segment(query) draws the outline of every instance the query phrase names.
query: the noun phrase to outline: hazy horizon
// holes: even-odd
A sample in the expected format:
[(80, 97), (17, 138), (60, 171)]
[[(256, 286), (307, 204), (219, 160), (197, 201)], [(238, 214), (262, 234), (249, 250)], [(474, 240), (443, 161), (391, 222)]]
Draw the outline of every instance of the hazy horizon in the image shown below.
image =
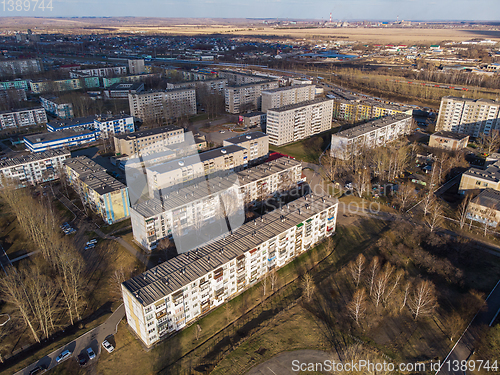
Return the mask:
[(8, 0), (5, 0), (5, 11), (2, 4), (2, 17), (22, 16), (33, 17), (133, 17), (178, 18), (260, 19), (320, 20), (327, 21), (332, 13), (332, 20), (353, 21), (384, 21), (407, 20), (417, 22), (442, 22), (483, 21), (496, 22), (491, 18), (493, 14), (500, 14), (500, 1), (496, 0), (353, 0), (346, 1), (308, 0), (303, 1), (291, 0), (255, 0), (251, 1), (233, 0), (151, 0), (141, 3), (131, 0), (68, 0), (64, 1), (52, 0), (52, 10), (9, 11)]

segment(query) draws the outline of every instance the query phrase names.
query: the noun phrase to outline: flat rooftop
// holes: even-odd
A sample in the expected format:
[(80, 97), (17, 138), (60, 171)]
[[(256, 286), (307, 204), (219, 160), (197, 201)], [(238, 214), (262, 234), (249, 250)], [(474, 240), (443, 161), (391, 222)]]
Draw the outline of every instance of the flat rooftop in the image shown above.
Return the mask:
[(303, 222), (313, 216), (337, 204), (337, 199), (327, 196), (311, 196), (297, 199), (281, 209), (277, 209), (256, 220), (243, 225), (237, 229), (230, 235), (218, 239), (195, 250), (181, 254), (135, 277), (124, 282), (123, 286), (134, 295), (143, 306), (147, 306), (187, 285), (268, 240)]
[(32, 153), (3, 160), (0, 161), (0, 168), (12, 167), (37, 161), (53, 158), (59, 157), (65, 155), (68, 157), (72, 157), (69, 151), (64, 149), (56, 149), (54, 150), (50, 150), (34, 154)]
[(442, 100), (447, 99), (451, 99), (455, 101), (469, 102), (473, 102), (484, 103), (491, 105), (500, 105), (500, 102), (495, 100), (489, 99), (481, 99), (483, 98), (477, 99), (467, 98), (451, 96), (446, 96), (442, 98)]
[(431, 133), (431, 137), (439, 137), (457, 140), (462, 140), (469, 137), (468, 135), (461, 134), (448, 131), (439, 131), (432, 134)]
[(472, 199), (472, 203), (478, 204), (478, 205), (500, 211), (500, 192), (492, 189), (484, 189), (479, 195)]
[(248, 118), (259, 116), (266, 115), (266, 113), (258, 111), (253, 111), (255, 112), (247, 113), (239, 116), (245, 117), (249, 117)]
[(131, 140), (142, 138), (173, 131), (181, 130), (181, 128), (177, 126), (172, 125), (168, 125), (163, 127), (139, 131), (132, 133), (128, 133), (124, 134), (114, 135), (114, 138), (120, 139)]
[(315, 87), (315, 85), (311, 84), (304, 84), (302, 85), (296, 85), (292, 86), (280, 87), (275, 89), (271, 89), (263, 91), (263, 93), (272, 93), (286, 91), (300, 89), (306, 87)]
[(67, 130), (64, 131), (50, 132), (32, 135), (23, 137), (26, 141), (27, 139), (31, 144), (35, 144), (39, 143), (52, 141), (65, 138), (76, 137), (89, 134), (95, 134), (99, 131), (89, 130), (77, 131)]
[(82, 175), (86, 174), (106, 171), (106, 169), (95, 162), (86, 156), (78, 156), (71, 159), (65, 161), (65, 165), (73, 170), (81, 176)]
[(243, 83), (245, 84), (228, 85), (227, 88), (230, 89), (236, 89), (244, 87), (258, 86), (269, 83), (274, 82), (278, 83), (278, 81), (273, 79), (262, 78), (262, 80), (257, 82)]
[(143, 82), (123, 82), (119, 83), (115, 83), (107, 88), (107, 90), (112, 91), (121, 91), (136, 90), (145, 84), (141, 83)]
[(473, 167), (464, 172), (463, 175), (466, 175), (497, 183), (500, 181), (500, 168), (495, 164), (491, 165), (485, 170)]
[(243, 134), (233, 137), (226, 139), (225, 141), (230, 143), (237, 144), (261, 138), (268, 137), (268, 135), (262, 132), (258, 131), (254, 132)]
[(331, 102), (335, 101), (333, 99), (323, 98), (317, 98), (312, 100), (306, 101), (299, 103), (288, 105), (277, 108), (269, 109), (268, 112), (284, 112), (311, 105), (327, 102)]
[(281, 158), (270, 162), (238, 172), (228, 172), (214, 177), (198, 179), (198, 182), (180, 189), (173, 187), (166, 188), (161, 190), (161, 200), (159, 193), (155, 192), (155, 198), (134, 205), (133, 209), (146, 218), (154, 216), (162, 213), (194, 202), (205, 198), (210, 195), (215, 195), (230, 188), (235, 185), (240, 186), (246, 185), (272, 175), (301, 165), (301, 163), (295, 160), (287, 158)]
[(100, 195), (106, 194), (112, 192), (121, 190), (127, 187), (122, 183), (103, 171), (95, 172), (79, 177), (81, 181), (88, 185), (92, 189)]
[(9, 110), (0, 111), (0, 114), (5, 114), (23, 112), (37, 110), (46, 110), (42, 107), (35, 107), (31, 108), (25, 108)]
[(351, 139), (368, 133), (375, 130), (380, 129), (402, 120), (411, 118), (411, 115), (401, 114), (385, 116), (379, 119), (365, 123), (349, 129), (347, 129), (333, 135), (333, 136)]
[(91, 124), (94, 124), (94, 120), (96, 119), (96, 116), (84, 116), (86, 117), (81, 117), (64, 120), (54, 120), (49, 122), (48, 125), (49, 125), (55, 128), (60, 128), (78, 126), (83, 126)]

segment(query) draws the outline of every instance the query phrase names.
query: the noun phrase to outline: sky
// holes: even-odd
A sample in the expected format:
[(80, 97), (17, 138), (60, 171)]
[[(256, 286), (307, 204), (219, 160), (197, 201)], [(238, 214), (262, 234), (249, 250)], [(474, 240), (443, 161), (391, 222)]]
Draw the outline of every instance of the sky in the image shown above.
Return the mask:
[(258, 18), (309, 19), (328, 20), (331, 11), (333, 20), (412, 20), (466, 20), (489, 21), (500, 20), (500, 0), (143, 0), (43, 0), (46, 6), (51, 1), (52, 10), (46, 8), (42, 11), (39, 7), (33, 11), (36, 1), (40, 4), (42, 0), (27, 0), (32, 2), (29, 11), (10, 10), (9, 4), (16, 4), (16, 0), (7, 0), (0, 2), (0, 16), (34, 16), (57, 17), (92, 16), (102, 17), (109, 16), (174, 17), (219, 18)]

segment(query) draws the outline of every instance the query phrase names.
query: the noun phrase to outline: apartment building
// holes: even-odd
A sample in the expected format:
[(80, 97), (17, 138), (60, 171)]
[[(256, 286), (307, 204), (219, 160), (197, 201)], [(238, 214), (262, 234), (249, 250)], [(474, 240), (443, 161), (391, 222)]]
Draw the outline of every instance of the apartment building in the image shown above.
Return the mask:
[(30, 81), (30, 88), (33, 93), (37, 94), (41, 94), (49, 92), (56, 92), (71, 91), (88, 88), (96, 88), (100, 86), (99, 77), (87, 77), (83, 78), (76, 78), (61, 80), (47, 81)]
[(217, 220), (221, 205), (221, 201), (225, 201), (224, 195), (230, 196), (233, 201), (241, 203), (241, 207), (251, 204), (259, 199), (269, 197), (279, 191), (288, 191), (297, 186), (301, 181), (302, 168), (301, 163), (289, 158), (281, 158), (265, 164), (234, 173), (230, 172), (208, 179), (198, 179), (197, 183), (179, 189), (175, 187), (167, 188), (155, 193), (153, 198), (139, 203), (131, 207), (131, 216), (134, 238), (145, 250), (150, 251), (156, 248), (159, 241), (164, 238), (172, 236), (174, 229), (188, 236), (197, 224), (200, 228), (206, 223)]
[(257, 127), (263, 130), (265, 130), (266, 123), (267, 117), (266, 113), (258, 111), (257, 111), (249, 113), (243, 114), (239, 116), (239, 123), (243, 125), (244, 125), (244, 127), (248, 129)]
[(235, 85), (226, 87), (225, 92), (225, 106), (226, 112), (235, 114), (261, 108), (262, 91), (279, 88), (279, 81), (262, 80), (262, 77), (260, 82)]
[(223, 141), (223, 146), (236, 145), (244, 148), (248, 151), (246, 163), (253, 163), (266, 159), (269, 153), (269, 136), (266, 134), (258, 131), (254, 132), (243, 134), (233, 137), (227, 139)]
[(191, 181), (217, 172), (242, 170), (247, 164), (248, 152), (245, 148), (235, 145), (229, 145), (229, 146), (218, 148), (182, 158), (147, 168), (146, 169), (148, 188), (150, 197), (154, 197), (154, 192), (158, 190), (173, 186), (185, 184)]
[(97, 68), (83, 69), (73, 70), (69, 72), (70, 78), (93, 77), (109, 77), (125, 75), (127, 74), (127, 67), (123, 66), (116, 66), (114, 67), (107, 67)]
[(355, 122), (359, 121), (375, 119), (391, 115), (404, 114), (412, 115), (413, 110), (408, 107), (392, 105), (383, 103), (373, 100), (361, 100), (357, 99), (353, 100), (348, 100), (340, 98), (336, 98), (334, 101), (333, 114), (333, 118), (341, 120)]
[(95, 125), (94, 124), (96, 117), (94, 116), (87, 116), (85, 117), (72, 118), (63, 120), (53, 120), (47, 123), (47, 129), (49, 132), (64, 131), (70, 130), (73, 131), (94, 130)]
[(2, 105), (6, 108), (11, 108), (16, 107), (23, 101), (27, 101), (26, 91), (18, 88), (19, 89), (14, 89), (0, 90), (0, 105)]
[(111, 224), (129, 217), (130, 215), (130, 204), (127, 187), (106, 173), (106, 169), (100, 166), (86, 156), (79, 156), (68, 160), (64, 163), (66, 176), (70, 184), (79, 195), (84, 203), (101, 216), (106, 223)]
[(184, 142), (184, 130), (176, 126), (170, 125), (168, 126), (140, 131), (130, 134), (122, 134), (114, 136), (115, 153), (118, 155), (122, 155), (149, 154), (164, 151), (166, 146)]
[(436, 131), (448, 131), (456, 133), (466, 134), (474, 137), (478, 137), (482, 134), (488, 135), (491, 130), (500, 130), (500, 102), (495, 100), (481, 99), (458, 98), (458, 97), (447, 96), (442, 98), (436, 127)]
[(188, 88), (201, 89), (205, 89), (209, 91), (215, 91), (223, 93), (227, 85), (227, 79), (212, 78), (212, 79), (201, 80), (197, 80), (185, 81), (173, 83), (167, 83), (167, 89), (175, 89)]
[(269, 140), (270, 144), (278, 146), (294, 142), (331, 129), (333, 105), (333, 100), (329, 99), (315, 99), (310, 101), (267, 110), (267, 119), (266, 132), (269, 136)]
[(128, 65), (129, 73), (132, 74), (141, 74), (145, 73), (145, 66), (144, 59), (131, 59), (129, 60), (128, 61)]
[(266, 110), (296, 104), (315, 99), (315, 85), (298, 85), (294, 86), (281, 87), (271, 90), (262, 91), (262, 112), (268, 112)]
[(20, 128), (22, 127), (39, 125), (47, 123), (47, 118), (46, 113), (44, 109), (40, 107), (41, 108), (36, 108), (22, 109), (10, 111), (0, 111), (0, 130), (12, 128)]
[(195, 89), (177, 89), (162, 91), (152, 91), (136, 94), (128, 94), (131, 115), (139, 118), (145, 121), (164, 121), (164, 119), (172, 119), (184, 116), (196, 115), (196, 96)]
[(131, 133), (135, 131), (134, 121), (132, 116), (124, 114), (120, 114), (116, 115), (101, 115), (94, 119), (94, 129), (99, 131), (99, 138), (109, 138), (115, 135)]
[(0, 82), (0, 90), (17, 89), (22, 89), (27, 92), (30, 88), (30, 84), (31, 80), (27, 79), (24, 80), (18, 79), (10, 81), (4, 81)]
[(5, 181), (12, 184), (17, 188), (20, 188), (54, 180), (60, 178), (60, 174), (63, 167), (64, 161), (71, 158), (70, 152), (66, 150), (51, 150), (44, 152), (14, 157), (4, 160), (0, 160), (0, 186)]
[(219, 78), (227, 79), (228, 85), (241, 85), (266, 81), (269, 81), (268, 77), (259, 76), (257, 75), (253, 75), (237, 72), (225, 70), (221, 70), (217, 73)]
[(500, 162), (495, 162), (487, 167), (486, 169), (481, 169), (473, 167), (468, 169), (467, 171), (463, 173), (461, 179), (459, 187), (459, 193), (464, 194), (472, 190), (482, 190), (487, 188), (495, 190), (500, 191)]
[(480, 192), (477, 196), (470, 201), (467, 208), (466, 217), (467, 219), (481, 223), (481, 224), (491, 226), (492, 228), (496, 228), (500, 222), (500, 191), (487, 188)]
[(94, 142), (98, 139), (99, 131), (91, 130), (74, 131), (70, 130), (62, 130), (64, 131), (50, 132), (27, 136), (24, 137), (24, 142), (27, 149), (33, 153), (42, 152), (54, 149), (67, 148), (74, 146), (79, 146)]
[(55, 116), (61, 119), (70, 119), (74, 117), (73, 104), (66, 102), (55, 96), (40, 96), (40, 100), (42, 105), (46, 112), (53, 116)]
[(123, 76), (115, 77), (103, 77), (102, 80), (102, 86), (106, 89), (113, 85), (113, 84), (120, 83), (125, 83), (144, 82), (146, 79), (155, 78), (155, 77), (160, 78), (160, 74), (155, 74), (145, 73), (143, 74), (139, 74)]
[(0, 60), (0, 76), (12, 76), (30, 74), (34, 73), (38, 73), (42, 71), (42, 65), (39, 59), (22, 59), (18, 60)]
[(105, 90), (103, 90), (104, 96), (108, 98), (121, 99), (128, 99), (128, 94), (135, 94), (140, 93), (144, 91), (144, 83), (140, 82), (132, 82), (128, 83), (115, 83)]
[(256, 221), (245, 224), (233, 231), (232, 235), (214, 241), (193, 251), (182, 254), (122, 283), (122, 292), (128, 324), (135, 333), (146, 346), (150, 347), (160, 340), (185, 327), (198, 318), (231, 299), (253, 285), (270, 271), (282, 267), (335, 232), (338, 203), (336, 199), (326, 196), (302, 197), (284, 208), (272, 211)]
[(467, 147), (469, 140), (469, 136), (467, 135), (444, 131), (440, 131), (430, 135), (429, 142), (429, 147), (439, 148), (452, 151), (455, 151), (463, 149)]
[[(185, 80), (189, 81), (194, 80), (198, 81), (199, 80), (207, 80), (217, 78), (217, 73), (212, 71), (181, 71), (182, 77)], [(167, 74), (169, 73), (167, 70)], [(219, 78), (223, 78), (225, 77), (221, 77)], [(178, 72), (178, 70), (175, 71)]]
[(388, 116), (372, 121), (357, 126), (332, 135), (331, 146), (331, 156), (345, 160), (349, 159), (351, 155), (357, 153), (364, 147), (369, 148), (383, 146), (410, 133), (412, 121), (412, 117), (408, 115), (400, 114), (398, 115)]

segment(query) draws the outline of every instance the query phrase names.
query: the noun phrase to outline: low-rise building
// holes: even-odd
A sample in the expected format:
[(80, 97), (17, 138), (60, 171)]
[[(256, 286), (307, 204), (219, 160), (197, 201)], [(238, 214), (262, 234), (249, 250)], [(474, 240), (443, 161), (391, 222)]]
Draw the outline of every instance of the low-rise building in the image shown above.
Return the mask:
[(8, 77), (11, 76), (24, 75), (29, 74), (38, 73), (42, 71), (42, 65), (40, 59), (11, 59), (7, 60), (0, 60), (0, 76), (4, 76)]
[(221, 78), (226, 79), (229, 85), (242, 85), (251, 83), (255, 83), (264, 81), (268, 81), (268, 77), (263, 77), (263, 76), (247, 74), (239, 72), (232, 71), (226, 70), (220, 70), (218, 73), (218, 77)]
[(223, 141), (223, 146), (236, 145), (240, 146), (244, 148), (248, 151), (247, 158), (247, 163), (254, 163), (260, 160), (265, 160), (269, 153), (269, 136), (264, 133), (256, 131), (257, 132), (253, 132), (244, 134), (229, 138)]
[(130, 327), (146, 346), (150, 347), (160, 340), (179, 330), (253, 285), (269, 272), (282, 267), (335, 232), (338, 203), (336, 199), (326, 196), (303, 197), (289, 204), (286, 208), (274, 210), (256, 221), (245, 224), (234, 231), (231, 236), (225, 236), (193, 251), (181, 254), (127, 281), (122, 284), (122, 294), (128, 323)]
[(298, 141), (327, 130), (331, 129), (332, 122), (333, 100), (329, 99), (314, 99), (314, 100), (267, 110), (267, 117), (266, 132), (269, 136), (269, 143), (273, 145), (279, 146)]
[(115, 135), (126, 134), (131, 133), (135, 131), (134, 121), (132, 116), (124, 114), (119, 114), (110, 116), (102, 115), (97, 117), (94, 121), (94, 129), (99, 131), (99, 137), (104, 138), (108, 138)]
[(463, 149), (467, 147), (469, 140), (469, 136), (461, 134), (445, 131), (440, 131), (431, 135), (429, 141), (429, 147), (441, 148), (447, 150), (454, 151)]
[(46, 111), (48, 113), (61, 119), (69, 119), (74, 117), (73, 107), (72, 103), (66, 102), (55, 96), (40, 96), (40, 99), (42, 106)]
[(73, 70), (69, 72), (70, 78), (93, 77), (104, 77), (126, 75), (127, 73), (127, 67), (123, 66), (116, 66), (114, 67), (105, 67), (97, 68), (83, 69)]
[(9, 81), (4, 81), (0, 82), (0, 90), (17, 89), (22, 89), (26, 91), (30, 90), (30, 84), (31, 80), (29, 79), (17, 79)]
[(464, 194), (472, 190), (482, 190), (487, 188), (500, 191), (500, 162), (495, 162), (487, 167), (486, 169), (481, 169), (473, 167), (468, 169), (467, 171), (463, 173), (461, 179), (459, 187), (459, 193)]
[(164, 238), (172, 236), (173, 229), (188, 233), (196, 225), (201, 226), (208, 221), (213, 220), (218, 216), (221, 203), (222, 196), (235, 189), (242, 202), (241, 206), (249, 205), (260, 199), (264, 199), (280, 191), (288, 191), (298, 185), (302, 180), (301, 176), (302, 170), (301, 163), (289, 158), (281, 158), (252, 168), (211, 178), (207, 182), (204, 178), (194, 184), (181, 188), (167, 188), (155, 193), (153, 198), (132, 206), (131, 211), (131, 216), (134, 238), (145, 250), (150, 251), (156, 248), (159, 241)]
[(128, 94), (136, 94), (140, 93), (144, 91), (144, 83), (140, 82), (130, 82), (126, 83), (116, 83), (112, 85), (103, 91), (105, 97), (109, 98), (120, 99), (128, 99)]
[(95, 116), (87, 116), (85, 117), (81, 117), (62, 120), (54, 120), (47, 123), (47, 129), (49, 132), (64, 131), (70, 130), (74, 131), (93, 130), (95, 126), (94, 122), (96, 118)]
[(123, 184), (106, 173), (106, 169), (100, 166), (86, 156), (80, 156), (68, 160), (64, 163), (66, 175), (70, 184), (79, 195), (83, 203), (89, 206), (92, 210), (100, 215), (106, 223), (111, 224), (130, 217), (130, 204), (127, 187)]
[(243, 114), (239, 116), (239, 123), (243, 125), (244, 125), (245, 128), (254, 128), (256, 127), (262, 130), (265, 130), (267, 117), (266, 113), (257, 111), (255, 112), (254, 112)]
[(79, 146), (94, 142), (98, 139), (99, 131), (91, 130), (74, 131), (70, 130), (63, 130), (65, 131), (50, 132), (27, 136), (24, 137), (24, 142), (27, 149), (34, 153), (46, 151), (54, 149), (67, 148), (74, 146)]
[(0, 105), (4, 105), (4, 108), (13, 108), (18, 107), (21, 102), (27, 100), (26, 91), (18, 88), (19, 89), (14, 89), (0, 90)]
[(388, 116), (372, 121), (368, 122), (332, 135), (331, 146), (331, 156), (345, 160), (349, 159), (352, 155), (358, 153), (364, 148), (371, 148), (385, 145), (409, 134), (411, 129), (412, 117), (408, 115), (399, 114), (394, 116)]
[(60, 178), (64, 161), (71, 158), (70, 152), (66, 150), (53, 150), (42, 152), (35, 154), (31, 154), (0, 160), (0, 186), (5, 182), (9, 183), (18, 188), (25, 187), (29, 185), (33, 185), (54, 180)]
[(57, 92), (70, 91), (88, 88), (95, 88), (100, 86), (99, 77), (87, 77), (85, 78), (76, 78), (61, 80), (56, 80), (52, 81), (48, 80), (42, 81), (30, 81), (30, 88), (33, 93), (37, 94), (41, 94), (49, 92)]
[(466, 214), (466, 218), (473, 221), (496, 228), (500, 222), (500, 191), (495, 190), (488, 188), (486, 188), (478, 195), (469, 202)]
[(223, 79), (213, 78), (214, 79), (198, 80), (184, 81), (172, 83), (167, 83), (167, 89), (193, 88), (198, 90), (203, 89), (210, 91), (223, 92), (227, 85), (227, 79)]
[(179, 143), (184, 142), (184, 130), (176, 126), (170, 125), (162, 127), (140, 131), (130, 134), (122, 134), (114, 136), (115, 153), (118, 155), (127, 155), (131, 156), (136, 154), (140, 155), (144, 153), (151, 153), (164, 151), (166, 146)]
[(0, 112), (0, 130), (12, 128), (18, 128), (30, 126), (34, 126), (43, 124), (47, 123), (47, 118), (46, 113), (44, 109), (40, 107), (41, 108), (31, 108), (21, 109), (10, 111), (4, 111)]

